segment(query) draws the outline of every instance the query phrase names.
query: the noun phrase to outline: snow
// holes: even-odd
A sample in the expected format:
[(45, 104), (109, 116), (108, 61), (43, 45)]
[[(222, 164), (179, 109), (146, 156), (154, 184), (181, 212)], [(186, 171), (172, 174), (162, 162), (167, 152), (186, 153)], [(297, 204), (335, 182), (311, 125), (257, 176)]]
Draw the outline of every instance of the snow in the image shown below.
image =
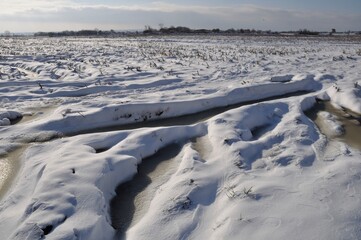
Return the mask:
[(10, 120), (14, 120), (22, 117), (22, 114), (16, 111), (2, 110), (0, 108), (0, 126), (7, 126), (11, 124)]
[(347, 84), (345, 89), (341, 89), (344, 87), (339, 87), (336, 85), (334, 85), (327, 90), (327, 93), (332, 101), (335, 105), (340, 107), (344, 107), (352, 111), (360, 114), (361, 112), (361, 103), (359, 99), (360, 99), (361, 95), (361, 87), (357, 85), (353, 87), (347, 86)]
[[(360, 150), (338, 141), (329, 141), (305, 113), (318, 99), (329, 100), (336, 106), (361, 114), (361, 89), (358, 84), (361, 58), (358, 54), (361, 44), (346, 39), (269, 37), (150, 37), (105, 39), (65, 38), (25, 38), (1, 39), (0, 76), (0, 152), (3, 157), (21, 145), (25, 150), (21, 157), (21, 168), (10, 189), (0, 200), (0, 235), (5, 239), (112, 239), (116, 232), (111, 223), (110, 202), (118, 185), (132, 179), (142, 161), (170, 144), (184, 142), (176, 171), (155, 191), (145, 215), (125, 233), (126, 239), (238, 239), (242, 236), (248, 239), (285, 239), (292, 235), (294, 239), (360, 239), (361, 235), (359, 228), (361, 191), (361, 180)], [(107, 127), (161, 120), (242, 103), (248, 103), (199, 122), (104, 132), (98, 130)], [(343, 131), (335, 116), (327, 112), (319, 112), (325, 129), (336, 135), (341, 135)], [(25, 119), (14, 125), (10, 122), (21, 117)]]

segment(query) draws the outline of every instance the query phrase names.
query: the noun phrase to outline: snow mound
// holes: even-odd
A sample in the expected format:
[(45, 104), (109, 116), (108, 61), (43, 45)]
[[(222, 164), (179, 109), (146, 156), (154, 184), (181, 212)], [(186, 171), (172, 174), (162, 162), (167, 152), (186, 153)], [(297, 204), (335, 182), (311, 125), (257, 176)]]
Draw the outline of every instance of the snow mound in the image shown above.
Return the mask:
[(290, 83), (267, 83), (229, 89), (223, 89), (207, 97), (197, 98), (189, 100), (168, 102), (144, 103), (123, 103), (115, 106), (115, 104), (100, 108), (95, 108), (85, 111), (74, 109), (67, 107), (60, 107), (46, 123), (42, 123), (38, 127), (44, 130), (60, 129), (64, 133), (86, 130), (90, 128), (102, 127), (127, 124), (139, 122), (150, 121), (190, 114), (218, 107), (223, 107), (244, 102), (278, 96), (290, 93), (313, 91), (319, 89), (320, 85), (313, 79), (314, 75), (297, 75)]
[(334, 104), (348, 109), (359, 114), (361, 114), (361, 86), (359, 86), (357, 82), (352, 85), (351, 84), (343, 86), (339, 85), (334, 85), (327, 89), (327, 93)]
[(11, 120), (15, 120), (15, 119), (23, 117), (21, 116), (23, 115), (19, 112), (15, 111), (11, 111), (3, 109), (0, 109), (0, 126), (7, 126), (11, 124)]

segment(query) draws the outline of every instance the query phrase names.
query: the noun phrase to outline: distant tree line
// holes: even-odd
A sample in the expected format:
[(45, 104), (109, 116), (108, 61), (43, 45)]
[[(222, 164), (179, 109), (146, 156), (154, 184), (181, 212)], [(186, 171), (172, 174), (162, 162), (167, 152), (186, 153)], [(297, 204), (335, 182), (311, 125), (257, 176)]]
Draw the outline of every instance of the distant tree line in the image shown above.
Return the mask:
[(167, 27), (163, 27), (163, 25), (160, 29), (156, 29), (146, 25), (143, 34), (151, 35), (156, 34), (247, 34), (266, 33), (270, 34), (272, 33), (276, 33), (269, 30), (268, 31), (264, 31), (252, 29), (236, 29), (232, 28), (225, 30), (220, 30), (219, 28), (209, 29), (192, 29), (187, 27), (181, 26), (173, 27), (175, 26)]
[[(38, 32), (33, 35), (39, 37), (65, 37), (69, 36), (80, 37), (114, 37), (128, 35), (172, 35), (193, 34), (234, 35), (276, 35), (281, 34), (304, 35), (322, 35), (329, 34), (331, 35), (336, 33), (336, 29), (333, 29), (329, 32), (323, 32), (311, 31), (307, 29), (301, 29), (297, 31), (292, 31), (280, 32), (268, 30), (266, 31), (251, 29), (236, 29), (232, 28), (224, 30), (218, 28), (210, 29), (192, 29), (187, 27), (181, 26), (173, 27), (175, 26), (165, 27), (160, 23), (160, 28), (156, 29), (146, 24), (144, 31), (130, 31), (124, 32), (111, 30), (107, 31), (97, 30), (99, 29), (89, 30), (72, 31), (52, 32)], [(356, 34), (361, 34), (361, 32), (353, 32)]]
[(53, 32), (38, 32), (34, 34), (34, 36), (47, 37), (55, 37), (74, 36), (110, 36), (120, 34), (112, 30), (108, 31), (104, 31), (95, 29), (96, 30), (89, 30), (71, 31)]
[[(298, 32), (298, 34), (303, 35), (319, 35), (320, 33), (315, 31), (311, 31), (307, 29), (300, 29)], [(333, 33), (335, 33), (335, 31), (333, 31), (335, 29), (332, 29), (332, 34)]]
[(175, 27), (174, 26), (168, 27), (162, 27), (159, 29), (155, 29), (149, 26), (145, 26), (145, 30), (138, 32), (139, 31), (133, 32), (119, 32), (112, 30), (108, 31), (94, 30), (67, 31), (55, 32), (38, 32), (33, 35), (39, 37), (52, 37), (83, 36), (100, 36), (106, 37), (110, 36), (131, 35), (142, 35), (140, 34), (149, 35), (165, 35), (186, 34), (255, 34), (266, 33), (270, 34), (274, 32), (268, 31), (261, 31), (253, 29), (233, 29), (233, 28), (225, 30), (220, 30), (219, 28), (211, 29), (193, 29), (186, 27), (181, 26)]

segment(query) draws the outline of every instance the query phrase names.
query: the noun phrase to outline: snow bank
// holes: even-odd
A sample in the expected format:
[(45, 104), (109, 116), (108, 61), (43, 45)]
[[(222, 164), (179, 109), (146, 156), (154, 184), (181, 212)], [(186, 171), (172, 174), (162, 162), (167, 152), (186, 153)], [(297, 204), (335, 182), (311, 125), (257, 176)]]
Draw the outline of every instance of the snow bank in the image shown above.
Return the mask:
[(344, 86), (334, 85), (327, 90), (327, 94), (328, 94), (331, 100), (335, 105), (343, 107), (348, 109), (359, 114), (361, 114), (361, 86), (359, 86), (356, 81), (353, 86), (349, 83), (348, 85)]
[(173, 102), (139, 103), (129, 103), (104, 107), (90, 111), (84, 111), (68, 108), (59, 108), (55, 114), (46, 123), (42, 123), (38, 128), (44, 130), (54, 130), (58, 129), (64, 133), (70, 133), (76, 131), (87, 130), (93, 128), (110, 126), (127, 124), (137, 122), (141, 122), (167, 118), (190, 114), (210, 109), (254, 100), (283, 95), (289, 93), (304, 91), (313, 91), (319, 88), (319, 84), (315, 82), (312, 75), (302, 75), (288, 83), (282, 83), (260, 84), (252, 86), (233, 89), (230, 92), (228, 88), (206, 98)]

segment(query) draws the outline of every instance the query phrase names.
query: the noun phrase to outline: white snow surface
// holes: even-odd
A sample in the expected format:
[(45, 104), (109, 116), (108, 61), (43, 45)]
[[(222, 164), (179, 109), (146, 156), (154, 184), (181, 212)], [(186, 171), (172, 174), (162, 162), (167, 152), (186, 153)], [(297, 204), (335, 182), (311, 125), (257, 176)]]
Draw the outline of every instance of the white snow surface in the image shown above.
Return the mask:
[[(4, 156), (20, 146), (27, 146), (21, 158), (20, 170), (7, 193), (0, 197), (0, 239), (113, 239), (116, 232), (111, 223), (110, 202), (118, 185), (132, 179), (143, 159), (156, 153), (160, 149), (170, 144), (185, 141), (177, 170), (155, 193), (148, 210), (141, 220), (126, 232), (127, 239), (361, 239), (361, 152), (341, 142), (332, 142), (332, 153), (326, 138), (304, 113), (315, 104), (317, 98), (329, 100), (335, 105), (361, 114), (361, 87), (355, 83), (360, 82), (361, 43), (345, 38), (324, 38), (186, 36), (188, 37), (149, 37), (104, 39), (100, 38), (0, 38), (0, 155)], [(152, 121), (189, 114), (248, 101), (254, 101), (276, 96), (280, 98), (250, 104), (230, 110), (203, 121), (188, 125), (150, 127), (119, 131), (95, 132), (99, 128)], [(335, 118), (327, 113), (320, 113), (325, 119), (326, 127), (337, 135), (342, 131)], [(12, 126), (10, 121), (24, 116), (24, 120)], [(281, 95), (297, 92), (303, 94), (286, 98)], [(199, 138), (197, 146), (189, 140)]]

